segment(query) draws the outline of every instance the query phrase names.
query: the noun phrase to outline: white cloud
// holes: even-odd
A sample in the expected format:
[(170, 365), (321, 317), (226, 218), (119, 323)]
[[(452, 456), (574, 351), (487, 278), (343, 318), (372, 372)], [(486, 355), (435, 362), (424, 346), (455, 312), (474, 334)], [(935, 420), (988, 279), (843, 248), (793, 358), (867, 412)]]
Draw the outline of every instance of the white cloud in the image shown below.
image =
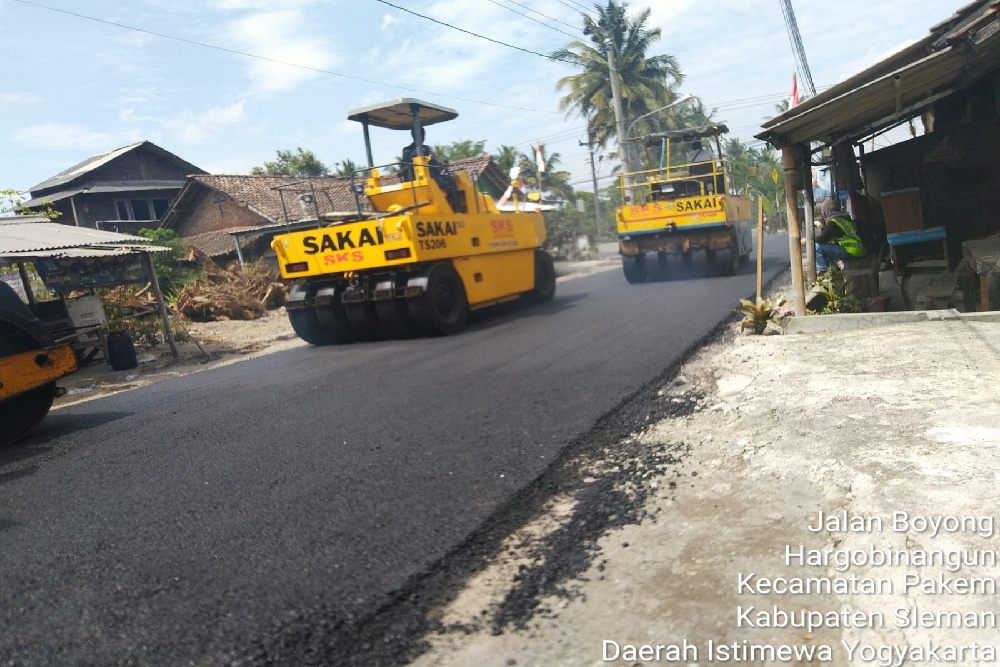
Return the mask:
[(245, 99), (225, 107), (213, 107), (203, 112), (199, 113), (187, 110), (175, 118), (166, 122), (166, 127), (172, 131), (179, 141), (189, 143), (198, 143), (225, 127), (242, 121), (245, 117)]
[(390, 14), (385, 14), (382, 19), (380, 26), (380, 30), (384, 31), (391, 27), (399, 22), (397, 18)]
[(96, 150), (108, 150), (108, 146), (115, 141), (114, 135), (104, 132), (93, 130), (85, 126), (59, 123), (45, 123), (20, 128), (13, 133), (14, 140), (20, 144), (34, 149), (53, 150), (64, 150), (69, 149), (81, 152), (90, 152)]
[(313, 37), (315, 31), (308, 21), (307, 15), (297, 11), (282, 10), (256, 13), (237, 20), (228, 25), (229, 40), (237, 45), (238, 49), (267, 59), (251, 59), (248, 64), (248, 74), (254, 88), (259, 91), (270, 93), (291, 91), (318, 74), (307, 68), (328, 69), (334, 59), (324, 40)]
[(13, 92), (11, 93), (0, 93), (0, 104), (10, 105), (21, 104), (35, 104), (40, 102), (44, 99), (41, 96), (34, 93), (23, 93)]

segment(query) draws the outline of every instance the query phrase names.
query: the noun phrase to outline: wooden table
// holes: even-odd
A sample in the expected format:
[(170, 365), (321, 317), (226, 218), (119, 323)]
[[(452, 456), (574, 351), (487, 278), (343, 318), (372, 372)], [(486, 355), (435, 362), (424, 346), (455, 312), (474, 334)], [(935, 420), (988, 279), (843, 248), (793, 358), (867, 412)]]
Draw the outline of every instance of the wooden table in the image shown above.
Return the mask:
[(988, 285), (988, 274), (1000, 272), (1000, 237), (966, 241), (962, 242), (963, 258), (970, 263), (975, 273), (979, 276), (980, 284), (980, 298), (979, 311), (989, 311), (991, 308)]
[[(947, 272), (949, 267), (948, 256), (948, 249), (945, 229), (941, 227), (932, 227), (932, 228), (887, 234), (887, 241), (889, 245), (894, 268), (897, 275), (902, 275), (903, 267), (897, 254), (897, 247), (940, 241), (942, 257), (940, 261), (934, 259), (934, 268), (940, 268)], [(924, 263), (925, 267), (931, 266)]]

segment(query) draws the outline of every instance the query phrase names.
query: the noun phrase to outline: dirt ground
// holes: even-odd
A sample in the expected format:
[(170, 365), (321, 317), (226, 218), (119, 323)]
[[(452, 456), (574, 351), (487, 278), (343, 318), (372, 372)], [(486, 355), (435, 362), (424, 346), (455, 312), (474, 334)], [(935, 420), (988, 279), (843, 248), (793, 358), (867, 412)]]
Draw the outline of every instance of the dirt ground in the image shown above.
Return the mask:
[[(626, 492), (644, 494), (636, 519), (610, 528), (590, 549), (588, 568), (557, 587), (540, 586), (536, 612), (525, 623), (501, 626), (491, 622), (522, 583), (526, 566), (518, 558), (577, 518), (573, 493), (552, 503), (547, 512), (523, 526), (494, 560), (440, 613), (441, 627), (424, 638), (430, 648), (412, 664), (422, 667), (697, 664), (739, 662), (751, 664), (968, 664), (993, 661), (1000, 644), (997, 616), (996, 512), (1000, 504), (1000, 384), (1000, 321), (975, 321), (950, 312), (947, 319), (809, 334), (741, 336), (734, 325), (694, 355), (657, 393), (663, 402), (692, 405), (635, 433), (627, 445), (642, 444), (648, 464), (616, 482)], [(902, 561), (901, 551), (913, 560), (936, 551), (942, 562)], [(797, 590), (794, 583), (812, 580), (818, 591)], [(812, 650), (812, 660), (794, 656), (801, 650)], [(603, 474), (597, 463), (591, 481)]]

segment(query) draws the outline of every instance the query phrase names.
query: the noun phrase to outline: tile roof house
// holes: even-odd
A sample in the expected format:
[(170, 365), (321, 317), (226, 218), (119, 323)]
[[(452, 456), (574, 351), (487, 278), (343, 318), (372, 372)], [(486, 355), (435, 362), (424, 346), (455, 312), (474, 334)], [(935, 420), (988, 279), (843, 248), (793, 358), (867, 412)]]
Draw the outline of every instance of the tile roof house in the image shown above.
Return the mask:
[(207, 172), (148, 141), (142, 141), (93, 156), (30, 188), (32, 199), (21, 204), (21, 209), (30, 209), (48, 202), (62, 214), (56, 221), (63, 224), (132, 233), (143, 227), (156, 227), (183, 186), (188, 175)]
[[(260, 257), (268, 252), (270, 239), (276, 233), (301, 220), (308, 224), (320, 217), (332, 219), (357, 215), (358, 206), (351, 188), (351, 177), (332, 176), (300, 178), (285, 176), (247, 175), (215, 175), (199, 174), (190, 176), (171, 208), (163, 218), (161, 226), (175, 230), (184, 241), (211, 257), (218, 258), (236, 254), (241, 260)], [(498, 199), (508, 185), (507, 177), (489, 155), (451, 161), (450, 169), (464, 169), (482, 191)], [(395, 175), (385, 175), (385, 182), (391, 182)], [(362, 210), (367, 210), (367, 201), (362, 197)]]

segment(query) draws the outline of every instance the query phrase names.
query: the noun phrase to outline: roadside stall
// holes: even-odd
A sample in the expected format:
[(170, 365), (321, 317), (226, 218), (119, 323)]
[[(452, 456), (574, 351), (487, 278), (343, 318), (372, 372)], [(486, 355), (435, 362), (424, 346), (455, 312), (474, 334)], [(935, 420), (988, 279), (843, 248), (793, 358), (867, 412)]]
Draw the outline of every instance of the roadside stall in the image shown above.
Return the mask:
[[(127, 336), (111, 330), (97, 289), (133, 284), (150, 283), (167, 341), (175, 358), (179, 355), (171, 331), (167, 311), (151, 260), (151, 253), (169, 250), (140, 237), (48, 222), (22, 222), (15, 217), (0, 219), (0, 265), (8, 269), (3, 277), (4, 281), (22, 296), (32, 314), (46, 326), (54, 341), (72, 344), (80, 363), (85, 363), (100, 355), (115, 371), (134, 366), (135, 351), (131, 340)], [(38, 298), (54, 293), (58, 298)]]

